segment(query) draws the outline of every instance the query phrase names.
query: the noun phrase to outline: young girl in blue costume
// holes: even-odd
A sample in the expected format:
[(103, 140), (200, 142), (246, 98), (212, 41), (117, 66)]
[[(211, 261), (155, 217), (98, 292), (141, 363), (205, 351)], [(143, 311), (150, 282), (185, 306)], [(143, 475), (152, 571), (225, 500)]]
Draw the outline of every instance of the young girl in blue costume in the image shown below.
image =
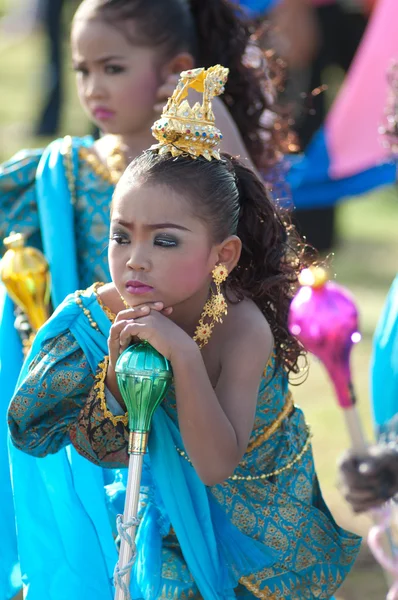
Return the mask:
[[(263, 74), (243, 65), (242, 59), (249, 37), (248, 26), (241, 24), (232, 8), (223, 0), (95, 0), (86, 0), (80, 6), (74, 18), (71, 32), (72, 54), (80, 100), (89, 117), (106, 135), (96, 142), (91, 137), (57, 140), (44, 150), (23, 151), (0, 168), (0, 240), (14, 230), (26, 234), (27, 243), (42, 247), (49, 262), (52, 278), (52, 301), (54, 309), (72, 290), (86, 287), (97, 280), (110, 281), (105, 249), (109, 226), (109, 208), (114, 185), (127, 163), (151, 143), (150, 127), (174, 88), (173, 74), (197, 64), (207, 66), (219, 61), (227, 62), (231, 72), (226, 98), (214, 107), (224, 128), (223, 148), (231, 153), (251, 158), (255, 165), (265, 171), (278, 146), (271, 136), (267, 150), (262, 143), (260, 117), (267, 104), (262, 85)], [(22, 363), (21, 343), (14, 327), (13, 304), (0, 288), (1, 327), (0, 331), (1, 381), (0, 465), (2, 488), (0, 559), (0, 598), (10, 598), (18, 585), (16, 547), (6, 445), (5, 411), (13, 392)], [(20, 468), (14, 456), (15, 490), (16, 504), (23, 477), (18, 474), (34, 468), (23, 463)], [(20, 515), (23, 523), (38, 518), (26, 507)], [(24, 573), (30, 566), (21, 540), (20, 552)], [(24, 527), (19, 528), (24, 538)]]
[[(46, 585), (58, 599), (60, 589), (75, 599), (112, 600), (112, 572), (117, 558), (110, 524), (105, 521), (107, 506), (99, 470), (91, 464), (118, 469), (127, 465), (128, 428), (124, 405), (115, 381), (115, 364), (120, 352), (136, 339), (146, 340), (171, 361), (175, 382), (154, 417), (142, 487), (136, 561), (130, 590), (134, 599), (183, 598), (269, 598), (290, 600), (329, 598), (342, 582), (358, 552), (359, 538), (337, 527), (324, 503), (315, 474), (308, 429), (301, 411), (294, 406), (288, 388), (288, 375), (298, 371), (298, 361), (303, 350), (287, 329), (288, 309), (301, 265), (301, 252), (293, 247), (292, 233), (268, 197), (260, 179), (249, 169), (232, 156), (218, 154), (219, 129), (215, 128), (210, 99), (221, 92), (226, 70), (217, 67), (206, 72), (199, 69), (182, 74), (182, 80), (153, 131), (160, 143), (133, 161), (117, 185), (112, 205), (109, 251), (112, 284), (98, 284), (68, 297), (38, 334), (9, 410), (9, 423), (13, 444), (36, 457), (57, 458), (59, 450), (71, 443), (82, 457), (69, 485), (59, 490), (48, 485), (45, 493), (57, 495), (57, 511), (48, 515), (48, 528), (60, 534), (46, 558)], [(184, 99), (187, 87), (204, 88), (204, 103), (191, 109)]]

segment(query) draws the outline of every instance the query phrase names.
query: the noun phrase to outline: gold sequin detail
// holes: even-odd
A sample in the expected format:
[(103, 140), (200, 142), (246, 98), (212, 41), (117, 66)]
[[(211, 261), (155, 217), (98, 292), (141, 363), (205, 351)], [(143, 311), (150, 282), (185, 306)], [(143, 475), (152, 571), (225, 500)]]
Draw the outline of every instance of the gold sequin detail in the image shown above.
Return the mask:
[(67, 180), (68, 188), (70, 194), (72, 205), (75, 205), (77, 200), (76, 187), (75, 179), (73, 171), (73, 157), (72, 152), (73, 144), (71, 136), (65, 136), (61, 150), (61, 154), (63, 155), (64, 159), (64, 163), (65, 175)]
[(98, 289), (104, 285), (106, 285), (101, 282), (97, 282), (93, 287), (94, 295), (95, 293), (96, 297), (98, 303), (110, 321), (113, 323), (116, 317), (116, 316), (104, 303), (102, 299), (98, 293)]
[(111, 413), (107, 407), (106, 403), (105, 390), (105, 380), (109, 364), (109, 358), (107, 355), (102, 362), (98, 366), (98, 371), (95, 377), (96, 382), (93, 387), (94, 391), (96, 391), (100, 401), (101, 410), (104, 412), (105, 417), (109, 419), (115, 427), (121, 421), (127, 428), (128, 422), (128, 414), (126, 411), (125, 415), (118, 415), (116, 416)]
[(239, 581), (243, 586), (257, 598), (268, 600), (278, 600), (278, 594), (272, 594), (268, 588), (261, 590), (247, 577), (241, 577)]
[(263, 377), (266, 377), (268, 369), (273, 362), (276, 357), (276, 355), (275, 348), (271, 353), (268, 359), (267, 363), (263, 372)]
[[(294, 458), (294, 459), (287, 464), (285, 466), (268, 473), (264, 473), (260, 475), (249, 475), (245, 476), (233, 475), (228, 478), (228, 480), (237, 481), (255, 481), (268, 479), (272, 477), (277, 476), (283, 472), (288, 470), (292, 468), (296, 463), (300, 461), (303, 456), (308, 450), (310, 447), (312, 435), (309, 426), (307, 426), (307, 437), (303, 446), (301, 450)], [(189, 458), (185, 451), (177, 447), (176, 448), (179, 455), (186, 460), (191, 463)]]
[(127, 165), (122, 151), (119, 145), (115, 143), (115, 146), (109, 153), (107, 160), (108, 166), (104, 165), (96, 154), (88, 148), (84, 147), (79, 148), (79, 158), (87, 163), (92, 169), (96, 175), (113, 185), (117, 184)]
[(246, 452), (250, 452), (261, 445), (271, 437), (280, 426), (284, 420), (284, 419), (288, 417), (294, 408), (293, 399), (291, 392), (288, 392), (285, 405), (282, 411), (269, 427), (265, 427), (259, 435), (256, 435), (255, 439), (249, 444)]

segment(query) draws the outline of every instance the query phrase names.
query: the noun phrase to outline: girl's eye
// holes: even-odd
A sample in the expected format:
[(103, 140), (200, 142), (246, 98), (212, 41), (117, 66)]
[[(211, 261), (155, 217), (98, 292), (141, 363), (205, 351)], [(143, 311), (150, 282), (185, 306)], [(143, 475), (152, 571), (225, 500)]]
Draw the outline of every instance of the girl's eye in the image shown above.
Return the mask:
[(124, 67), (117, 65), (106, 65), (105, 68), (105, 73), (110, 75), (119, 74), (125, 71), (125, 67)]
[(166, 248), (177, 247), (178, 245), (178, 241), (174, 238), (170, 236), (163, 235), (161, 236), (157, 236), (154, 241), (154, 244), (161, 247)]
[(110, 238), (110, 240), (115, 242), (120, 245), (128, 244), (129, 242), (129, 237), (124, 234), (118, 233), (114, 233)]

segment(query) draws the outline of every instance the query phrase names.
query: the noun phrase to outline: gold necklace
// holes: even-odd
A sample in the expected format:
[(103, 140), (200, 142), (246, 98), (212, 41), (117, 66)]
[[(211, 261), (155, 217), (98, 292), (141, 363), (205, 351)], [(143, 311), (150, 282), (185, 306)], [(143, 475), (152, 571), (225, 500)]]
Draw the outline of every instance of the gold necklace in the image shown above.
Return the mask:
[(84, 147), (79, 148), (79, 158), (87, 163), (91, 167), (95, 174), (111, 184), (116, 186), (127, 166), (127, 161), (124, 153), (122, 149), (122, 144), (119, 138), (115, 138), (115, 141), (106, 158), (106, 166), (92, 149)]
[(115, 143), (113, 147), (110, 151), (108, 155), (106, 160), (109, 171), (114, 180), (116, 184), (120, 179), (127, 167), (127, 162), (126, 158), (125, 153), (122, 148), (122, 144), (120, 138), (115, 138)]

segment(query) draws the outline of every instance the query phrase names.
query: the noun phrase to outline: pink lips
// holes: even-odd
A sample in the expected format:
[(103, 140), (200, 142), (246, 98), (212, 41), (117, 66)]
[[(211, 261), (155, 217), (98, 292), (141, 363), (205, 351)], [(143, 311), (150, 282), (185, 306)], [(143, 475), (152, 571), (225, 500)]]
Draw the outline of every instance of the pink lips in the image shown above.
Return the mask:
[(102, 107), (97, 107), (99, 108), (94, 109), (93, 114), (95, 118), (101, 121), (105, 121), (110, 119), (115, 115), (114, 111), (112, 111), (106, 108)]
[(126, 289), (129, 294), (136, 295), (141, 295), (146, 294), (152, 291), (154, 288), (145, 284), (144, 284), (139, 281), (128, 281), (126, 284)]

